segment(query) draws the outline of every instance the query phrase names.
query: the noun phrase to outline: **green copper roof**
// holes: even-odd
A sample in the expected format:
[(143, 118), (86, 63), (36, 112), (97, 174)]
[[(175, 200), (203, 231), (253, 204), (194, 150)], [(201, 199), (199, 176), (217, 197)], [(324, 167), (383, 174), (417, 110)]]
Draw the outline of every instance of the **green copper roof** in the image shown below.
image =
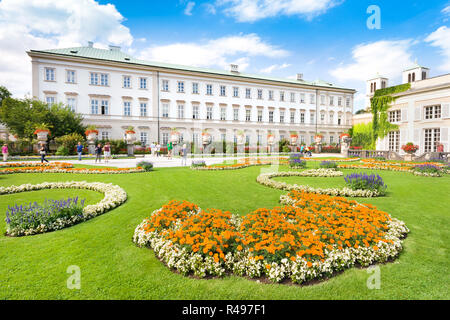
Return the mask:
[(32, 53), (43, 53), (92, 59), (109, 61), (155, 67), (204, 73), (230, 76), (244, 78), (263, 80), (294, 84), (300, 84), (312, 86), (332, 88), (355, 91), (356, 90), (333, 86), (331, 83), (320, 80), (312, 81), (314, 82), (302, 80), (301, 81), (290, 79), (272, 77), (245, 73), (211, 69), (172, 64), (157, 62), (153, 62), (137, 59), (128, 54), (123, 52), (118, 49), (101, 49), (87, 46), (89, 47), (80, 47), (59, 49), (41, 50), (31, 50)]

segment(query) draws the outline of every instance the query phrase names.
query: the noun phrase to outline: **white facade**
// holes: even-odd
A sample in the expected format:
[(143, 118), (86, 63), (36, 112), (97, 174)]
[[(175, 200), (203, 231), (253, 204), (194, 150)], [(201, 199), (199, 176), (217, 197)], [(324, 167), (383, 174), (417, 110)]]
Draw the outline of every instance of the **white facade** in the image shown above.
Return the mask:
[[(326, 143), (337, 143), (341, 133), (348, 131), (352, 123), (354, 90), (334, 87), (323, 82), (309, 83), (303, 80), (273, 79), (242, 74), (238, 72), (219, 72), (205, 69), (146, 63), (131, 58), (114, 47), (108, 50), (85, 47), (48, 51), (32, 51), (28, 53), (32, 57), (33, 75), (33, 96), (47, 102), (68, 104), (84, 116), (86, 124), (97, 125), (100, 139), (122, 139), (125, 127), (135, 126), (137, 137), (147, 144), (157, 140), (165, 144), (173, 128), (180, 132), (184, 141), (200, 140), (202, 130), (207, 129), (214, 141), (233, 141), (238, 131), (244, 131), (248, 142), (254, 146), (258, 142), (265, 145), (269, 131), (278, 139), (289, 137), (291, 131), (298, 132), (299, 142), (312, 143), (315, 133), (323, 134)], [(83, 53), (95, 54), (95, 58)]]

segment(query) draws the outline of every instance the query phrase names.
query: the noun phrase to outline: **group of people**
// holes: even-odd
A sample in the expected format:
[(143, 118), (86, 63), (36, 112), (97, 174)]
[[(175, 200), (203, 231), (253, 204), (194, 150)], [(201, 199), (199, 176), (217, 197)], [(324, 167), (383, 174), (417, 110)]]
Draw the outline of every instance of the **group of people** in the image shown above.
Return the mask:
[[(155, 142), (150, 144), (150, 148), (151, 154), (154, 157), (160, 157), (161, 155), (161, 145)], [(187, 156), (188, 152), (187, 148), (187, 144), (183, 144), (183, 145), (180, 151), (180, 155), (182, 158), (182, 165), (186, 165), (187, 161)], [(169, 141), (167, 144), (167, 157), (169, 160), (172, 159), (174, 150), (174, 146), (173, 142)]]
[(155, 142), (151, 143), (150, 147), (151, 155), (154, 157), (159, 157), (160, 155), (161, 149), (161, 145), (158, 143)]
[[(105, 162), (106, 164), (111, 158), (111, 146), (109, 142), (108, 142), (103, 146), (99, 143), (95, 148), (95, 154), (96, 158), (95, 159), (95, 163), (99, 162), (100, 164), (102, 155), (103, 154)], [(84, 147), (81, 142), (78, 142), (77, 147), (78, 160), (81, 161), (82, 159), (82, 155)]]

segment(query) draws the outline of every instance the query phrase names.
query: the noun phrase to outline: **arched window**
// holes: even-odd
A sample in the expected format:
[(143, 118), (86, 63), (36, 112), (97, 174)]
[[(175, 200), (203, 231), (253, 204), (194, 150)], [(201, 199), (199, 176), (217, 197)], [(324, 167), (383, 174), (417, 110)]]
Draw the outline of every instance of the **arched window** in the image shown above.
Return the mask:
[(412, 76), (412, 82), (415, 82), (415, 73), (413, 73)]
[(411, 74), (408, 74), (408, 83), (410, 83), (412, 78), (411, 79)]
[(373, 83), (371, 83), (371, 90), (370, 88), (371, 92), (370, 90), (371, 93), (374, 92), (373, 87)]

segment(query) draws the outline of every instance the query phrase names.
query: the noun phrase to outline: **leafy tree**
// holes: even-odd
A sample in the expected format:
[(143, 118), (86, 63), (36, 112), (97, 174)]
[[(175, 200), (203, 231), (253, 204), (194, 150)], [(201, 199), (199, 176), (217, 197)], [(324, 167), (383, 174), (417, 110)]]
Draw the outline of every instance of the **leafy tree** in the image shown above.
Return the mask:
[(7, 98), (10, 98), (11, 97), (11, 93), (10, 92), (6, 87), (2, 86), (0, 86), (0, 107), (1, 105), (3, 100)]
[(10, 132), (21, 138), (32, 140), (34, 136), (34, 131), (38, 125), (45, 124), (51, 129), (51, 139), (73, 133), (83, 134), (85, 129), (82, 123), (82, 116), (74, 112), (68, 107), (61, 104), (50, 105), (38, 100), (5, 98), (0, 109), (0, 122), (6, 125)]

